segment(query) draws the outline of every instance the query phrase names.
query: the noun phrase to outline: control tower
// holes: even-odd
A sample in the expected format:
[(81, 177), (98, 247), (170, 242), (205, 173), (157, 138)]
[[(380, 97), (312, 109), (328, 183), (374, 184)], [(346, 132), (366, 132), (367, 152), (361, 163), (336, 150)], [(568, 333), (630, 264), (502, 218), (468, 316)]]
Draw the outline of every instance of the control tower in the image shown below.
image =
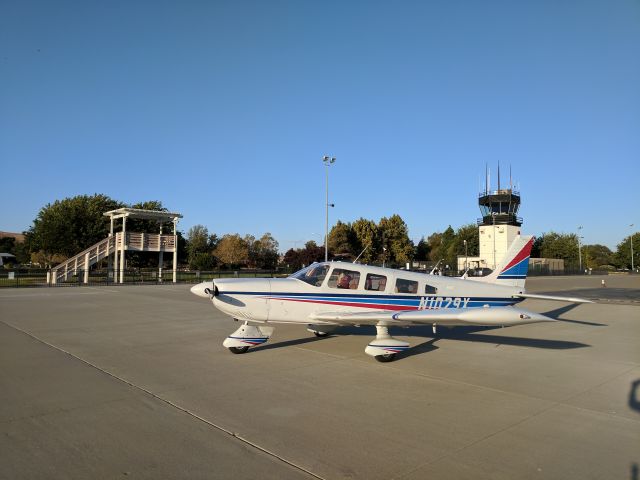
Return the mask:
[(520, 203), (520, 193), (514, 190), (510, 176), (508, 188), (502, 188), (500, 180), (500, 170), (498, 165), (498, 180), (497, 190), (491, 190), (490, 178), (487, 170), (484, 192), (480, 192), (478, 202), (482, 216), (477, 222), (479, 227), (479, 255), (480, 263), (493, 270), (502, 259), (516, 236), (520, 234), (522, 219), (517, 216)]

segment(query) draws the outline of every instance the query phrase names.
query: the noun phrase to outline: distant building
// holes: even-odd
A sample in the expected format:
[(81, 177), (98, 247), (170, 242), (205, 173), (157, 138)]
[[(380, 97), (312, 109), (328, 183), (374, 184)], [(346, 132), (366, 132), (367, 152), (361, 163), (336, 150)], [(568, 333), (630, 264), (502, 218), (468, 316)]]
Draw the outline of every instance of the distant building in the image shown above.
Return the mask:
[(478, 202), (482, 217), (477, 220), (479, 228), (479, 256), (475, 257), (458, 256), (458, 270), (483, 270), (488, 269), (493, 270), (502, 259), (513, 241), (521, 232), (522, 218), (517, 216), (520, 203), (520, 193), (512, 188), (511, 179), (508, 188), (501, 188), (498, 169), (498, 190), (491, 190), (488, 174), (487, 176), (484, 191), (479, 193)]
[[(484, 274), (496, 267), (502, 260), (515, 237), (521, 234), (522, 218), (517, 216), (520, 205), (520, 192), (513, 189), (512, 182), (510, 177), (508, 188), (501, 188), (500, 179), (500, 173), (498, 168), (498, 189), (492, 191), (488, 174), (486, 177), (485, 190), (479, 194), (478, 202), (482, 215), (477, 221), (479, 228), (479, 256), (470, 257), (458, 256), (458, 272), (467, 270)], [(564, 273), (564, 259), (529, 258), (530, 273), (559, 274)]]
[(0, 253), (0, 266), (3, 266), (7, 264), (17, 264), (17, 260), (15, 256), (11, 254), (7, 253)]
[(24, 242), (25, 238), (25, 235), (21, 233), (16, 233), (10, 232), (0, 231), (0, 239), (5, 238), (15, 238), (15, 241), (19, 243)]

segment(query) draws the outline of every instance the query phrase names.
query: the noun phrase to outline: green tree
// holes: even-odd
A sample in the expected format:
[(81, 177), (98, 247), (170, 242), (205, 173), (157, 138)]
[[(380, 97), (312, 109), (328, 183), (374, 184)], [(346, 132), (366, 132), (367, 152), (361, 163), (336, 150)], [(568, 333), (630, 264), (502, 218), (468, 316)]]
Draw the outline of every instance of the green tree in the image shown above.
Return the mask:
[(355, 239), (357, 255), (358, 255), (364, 250), (365, 250), (360, 257), (359, 262), (366, 264), (372, 263), (377, 258), (379, 250), (379, 234), (377, 225), (373, 221), (362, 218), (360, 218), (353, 223), (352, 228)]
[(578, 264), (578, 240), (576, 234), (560, 234), (553, 231), (543, 234), (540, 244), (540, 255), (544, 258), (553, 258), (564, 259), (567, 267), (577, 268)]
[(442, 244), (443, 234), (439, 232), (435, 232), (430, 235), (427, 239), (427, 244), (429, 247), (429, 259), (433, 262), (439, 262), (442, 258), (442, 250), (441, 246)]
[(350, 223), (344, 223), (338, 220), (338, 222), (332, 228), (329, 234), (328, 243), (328, 248), (331, 256), (340, 255), (347, 255), (354, 256), (356, 249), (354, 232)]
[(416, 247), (415, 255), (414, 256), (415, 260), (421, 261), (425, 261), (429, 259), (429, 255), (431, 250), (431, 248), (427, 240), (423, 236), (418, 243)]
[(617, 245), (615, 256), (616, 265), (621, 268), (631, 268), (631, 239), (633, 235), (633, 248), (634, 254), (633, 259), (634, 269), (639, 267), (638, 263), (639, 257), (637, 253), (640, 248), (640, 232), (636, 232), (631, 235), (627, 236), (624, 240)]
[(109, 219), (103, 215), (107, 211), (122, 207), (123, 204), (104, 195), (96, 194), (91, 196), (83, 195), (56, 201), (42, 208), (39, 213), (28, 233), (31, 252), (40, 252), (49, 259), (72, 256), (105, 238), (109, 232)]
[(591, 245), (584, 245), (582, 248), (584, 263), (587, 268), (597, 269), (603, 267), (614, 265), (615, 261), (613, 252), (606, 246), (598, 244)]
[(202, 225), (195, 225), (189, 229), (187, 236), (186, 249), (189, 268), (200, 270), (209, 270), (214, 268), (216, 263), (213, 251), (217, 244), (217, 237), (215, 234), (209, 235), (208, 229)]
[(403, 219), (399, 215), (395, 214), (388, 218), (382, 217), (378, 225), (378, 230), (384, 242), (383, 248), (387, 248), (383, 253), (386, 257), (387, 262), (403, 264), (411, 260), (413, 254), (414, 246), (408, 235), (408, 229)]
[[(456, 257), (457, 253), (456, 234), (452, 227), (450, 225), (443, 233), (435, 233), (428, 237), (428, 243), (431, 248), (430, 258), (434, 263), (442, 260), (441, 267), (447, 265), (451, 268), (458, 264)], [(464, 247), (461, 248), (464, 255)]]
[(262, 269), (274, 269), (277, 264), (279, 255), (278, 252), (278, 243), (268, 231), (258, 240), (251, 236), (245, 237), (245, 240), (249, 246), (249, 254), (250, 266)]

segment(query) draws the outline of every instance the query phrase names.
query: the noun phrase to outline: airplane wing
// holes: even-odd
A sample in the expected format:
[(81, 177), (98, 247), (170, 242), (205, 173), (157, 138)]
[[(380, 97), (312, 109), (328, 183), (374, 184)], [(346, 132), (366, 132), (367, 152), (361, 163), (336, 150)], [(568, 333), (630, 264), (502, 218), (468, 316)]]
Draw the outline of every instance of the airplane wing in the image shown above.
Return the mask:
[(488, 326), (502, 326), (551, 321), (555, 320), (538, 313), (528, 311), (514, 307), (508, 306), (506, 307), (467, 308), (450, 309), (399, 311), (382, 310), (369, 312), (352, 312), (348, 311), (336, 312), (319, 312), (310, 316), (311, 320), (317, 322), (344, 325), (384, 325), (391, 326), (396, 325), (400, 326), (415, 325), (439, 325), (460, 326), (465, 325)]
[(574, 297), (565, 297), (544, 295), (523, 293), (521, 294), (517, 294), (513, 297), (526, 298), (530, 298), (535, 299), (557, 301), (561, 301), (573, 303), (596, 303), (591, 300)]

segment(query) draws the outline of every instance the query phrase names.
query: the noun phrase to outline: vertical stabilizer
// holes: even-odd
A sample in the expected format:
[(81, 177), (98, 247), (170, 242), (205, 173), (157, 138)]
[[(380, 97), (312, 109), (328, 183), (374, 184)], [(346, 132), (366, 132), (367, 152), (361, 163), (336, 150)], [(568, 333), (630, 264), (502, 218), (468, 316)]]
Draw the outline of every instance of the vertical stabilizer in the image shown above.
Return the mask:
[(515, 238), (503, 259), (494, 271), (489, 275), (475, 280), (502, 285), (524, 287), (528, 270), (530, 254), (534, 240), (533, 236), (519, 236)]

